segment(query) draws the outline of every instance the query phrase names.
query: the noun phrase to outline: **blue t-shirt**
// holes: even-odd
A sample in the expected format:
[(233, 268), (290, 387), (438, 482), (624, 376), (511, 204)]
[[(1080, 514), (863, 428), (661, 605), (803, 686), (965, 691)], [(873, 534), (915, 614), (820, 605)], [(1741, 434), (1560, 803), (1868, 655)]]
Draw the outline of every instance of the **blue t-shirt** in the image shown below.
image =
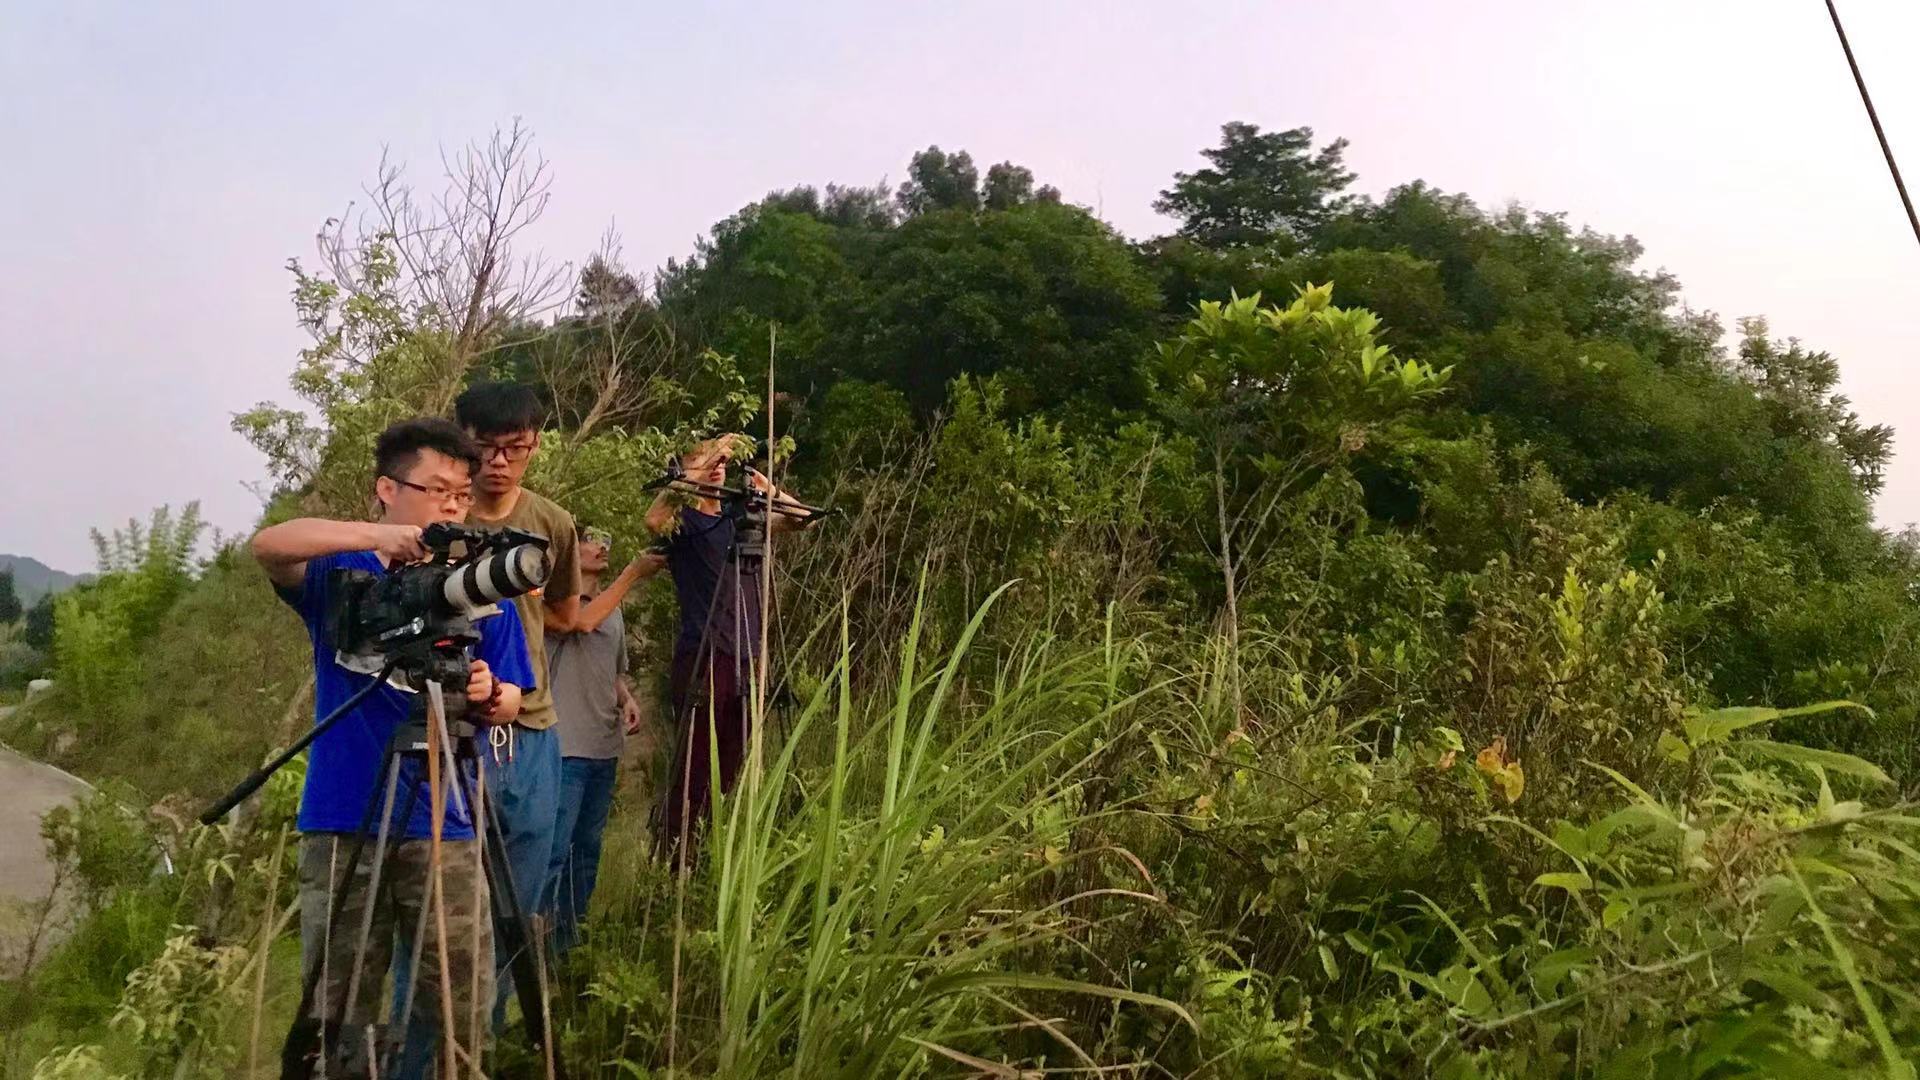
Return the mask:
[[(370, 798), (383, 797), (381, 767), (391, 735), (407, 721), (412, 695), (387, 685), (376, 690), (312, 744), (297, 825), (302, 832), (353, 832), (361, 829)], [(308, 629), (314, 648), (316, 723), (374, 679), (339, 665), (322, 629), (329, 598), (329, 571), (338, 568), (386, 572), (373, 551), (357, 551), (308, 560), (301, 588), (279, 590), (281, 597), (299, 612)], [(496, 605), (500, 614), (477, 620), (481, 640), (473, 650), (499, 680), (530, 691), (535, 684), (519, 619), (509, 604)], [(409, 760), (404, 762), (392, 812), (395, 826), (411, 795), (413, 810), (405, 825), (406, 838), (423, 838), (431, 835), (431, 808), (425, 763)], [(469, 839), (475, 834), (463, 795), (456, 798), (450, 786), (442, 835), (449, 839)]]

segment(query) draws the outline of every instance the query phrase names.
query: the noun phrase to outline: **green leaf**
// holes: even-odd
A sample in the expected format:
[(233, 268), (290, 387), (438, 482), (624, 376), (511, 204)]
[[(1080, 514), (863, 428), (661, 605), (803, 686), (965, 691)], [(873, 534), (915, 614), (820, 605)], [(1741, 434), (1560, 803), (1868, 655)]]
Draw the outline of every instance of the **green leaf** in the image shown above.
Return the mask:
[(929, 981), (926, 987), (927, 992), (935, 997), (980, 988), (1010, 988), (1084, 994), (1158, 1008), (1172, 1013), (1197, 1031), (1197, 1025), (1187, 1010), (1171, 1000), (1154, 995), (1081, 981), (1036, 974), (1012, 972), (974, 971), (943, 975)]
[(1318, 952), (1323, 969), (1330, 980), (1338, 980), (1340, 976), (1339, 968), (1331, 948), (1323, 943), (1318, 946)]
[(1772, 721), (1780, 715), (1779, 710), (1767, 707), (1745, 706), (1720, 709), (1689, 716), (1683, 722), (1689, 740), (1696, 746), (1703, 746), (1722, 741), (1732, 733), (1747, 727)]
[(1867, 779), (1879, 784), (1892, 785), (1892, 779), (1876, 765), (1856, 756), (1840, 752), (1760, 739), (1747, 739), (1729, 745), (1738, 751), (1822, 768), (1834, 772)]
[(1571, 893), (1578, 893), (1592, 887), (1592, 881), (1588, 874), (1576, 872), (1555, 872), (1540, 874), (1532, 883), (1537, 886), (1564, 889)]
[(1148, 741), (1155, 754), (1158, 763), (1163, 766), (1169, 764), (1169, 755), (1157, 732), (1150, 730), (1146, 733)]
[(1687, 742), (1670, 732), (1663, 732), (1656, 744), (1656, 750), (1666, 760), (1674, 762), (1683, 762), (1689, 759), (1692, 752)]
[(1443, 970), (1435, 979), (1450, 1003), (1468, 1015), (1478, 1017), (1485, 1016), (1493, 1007), (1493, 999), (1480, 980), (1471, 970), (1459, 965), (1455, 965)]
[(1689, 738), (1696, 747), (1725, 741), (1732, 734), (1745, 728), (1780, 719), (1816, 714), (1847, 708), (1865, 709), (1865, 707), (1847, 700), (1832, 700), (1788, 709), (1751, 706), (1724, 708), (1688, 717), (1684, 723)]
[(1604, 929), (1611, 929), (1615, 926), (1631, 912), (1633, 906), (1629, 901), (1622, 899), (1614, 899), (1606, 904), (1602, 913), (1602, 924)]
[(1761, 1010), (1742, 1016), (1737, 1016), (1719, 1023), (1706, 1025), (1701, 1044), (1689, 1061), (1691, 1076), (1702, 1077), (1751, 1043), (1762, 1041), (1770, 1031), (1777, 1032), (1780, 1018), (1771, 1010)]
[(1586, 947), (1576, 947), (1557, 951), (1529, 967), (1529, 974), (1534, 984), (1536, 993), (1543, 997), (1550, 997), (1556, 993), (1558, 986), (1570, 972), (1590, 964), (1596, 954), (1593, 949)]
[(1554, 832), (1554, 844), (1561, 850), (1576, 860), (1584, 860), (1591, 857), (1592, 852), (1587, 831), (1583, 828), (1565, 820), (1556, 821)]
[(1790, 860), (1793, 867), (1811, 876), (1829, 877), (1852, 883), (1857, 880), (1851, 872), (1809, 855), (1793, 855)]
[(1834, 998), (1798, 974), (1776, 968), (1755, 966), (1742, 972), (1744, 978), (1758, 983), (1770, 990), (1786, 1001), (1830, 1012), (1838, 1009), (1838, 1004)]

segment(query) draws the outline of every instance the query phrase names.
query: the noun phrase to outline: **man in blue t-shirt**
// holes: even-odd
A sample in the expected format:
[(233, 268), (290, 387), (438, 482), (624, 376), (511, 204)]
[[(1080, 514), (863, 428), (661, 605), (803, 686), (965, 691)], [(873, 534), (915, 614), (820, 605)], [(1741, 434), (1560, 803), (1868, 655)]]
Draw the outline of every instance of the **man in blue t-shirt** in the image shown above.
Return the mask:
[[(309, 1011), (295, 1025), (318, 1023), (328, 1075), (367, 1076), (369, 1052), (364, 1039), (375, 1019), (389, 967), (404, 969), (420, 957), (405, 1049), (391, 1077), (425, 1076), (440, 1036), (440, 921), (428, 916), (416, 948), (415, 933), (428, 902), (432, 816), (427, 770), (409, 759), (402, 768), (388, 820), (390, 849), (373, 896), (373, 845), (370, 841), (348, 881), (351, 848), (374, 800), (386, 801), (381, 767), (391, 738), (407, 721), (412, 695), (382, 685), (312, 744), (297, 823), (301, 836), (299, 884), (303, 973), (319, 973)], [(313, 644), (316, 720), (329, 714), (374, 678), (340, 665), (323, 629), (334, 568), (380, 572), (425, 558), (424, 526), (464, 520), (480, 459), (469, 436), (447, 420), (420, 417), (393, 424), (375, 442), (375, 490), (382, 512), (376, 523), (299, 519), (262, 529), (251, 547), (281, 597), (303, 617)], [(460, 1023), (484, 1015), (493, 998), (494, 963), (487, 885), (466, 792), (472, 785), (471, 769), (463, 763), (460, 783), (448, 781), (441, 830), (441, 875), (452, 1013)], [(520, 621), (503, 603), (496, 614), (480, 620), (465, 693), (468, 721), (489, 725), (508, 723), (518, 712), (523, 691), (534, 686)], [(454, 1040), (476, 1056), (489, 1036), (484, 1019), (476, 1032), (457, 1022)]]

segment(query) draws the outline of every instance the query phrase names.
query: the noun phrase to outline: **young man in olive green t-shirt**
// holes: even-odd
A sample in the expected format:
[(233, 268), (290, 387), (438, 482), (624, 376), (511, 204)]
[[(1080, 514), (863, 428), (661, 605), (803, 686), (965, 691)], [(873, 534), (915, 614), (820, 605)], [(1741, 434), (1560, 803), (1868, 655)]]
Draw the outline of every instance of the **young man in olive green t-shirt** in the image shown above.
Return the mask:
[[(469, 522), (486, 527), (510, 526), (547, 537), (552, 574), (543, 589), (515, 599), (537, 685), (525, 692), (517, 721), (494, 737), (492, 748), (483, 755), (488, 774), (488, 795), (497, 809), (514, 891), (523, 912), (539, 913), (547, 895), (558, 814), (562, 762), (555, 722), (545, 635), (570, 631), (578, 618), (581, 592), (576, 529), (572, 516), (554, 502), (521, 486), (520, 482), (539, 444), (542, 410), (531, 388), (519, 384), (492, 382), (473, 385), (455, 403), (455, 419), (476, 440), (482, 457)], [(505, 970), (509, 956), (496, 956), (500, 995), (494, 1017), (501, 1020), (511, 980)]]

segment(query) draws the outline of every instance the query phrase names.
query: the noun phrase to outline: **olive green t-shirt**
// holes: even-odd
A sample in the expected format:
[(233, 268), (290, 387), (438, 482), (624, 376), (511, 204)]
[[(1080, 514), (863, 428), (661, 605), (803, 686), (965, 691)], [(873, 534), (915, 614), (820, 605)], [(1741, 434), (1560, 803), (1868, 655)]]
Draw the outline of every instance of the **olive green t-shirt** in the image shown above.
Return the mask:
[(572, 516), (552, 500), (522, 488), (513, 509), (503, 518), (487, 519), (475, 510), (471, 516), (476, 524), (494, 528), (508, 526), (543, 536), (549, 540), (550, 576), (544, 588), (519, 596), (513, 601), (524, 631), (529, 657), (538, 687), (524, 694), (517, 722), (528, 728), (546, 729), (556, 721), (551, 692), (543, 608), (544, 596), (575, 597), (581, 594), (575, 526)]

